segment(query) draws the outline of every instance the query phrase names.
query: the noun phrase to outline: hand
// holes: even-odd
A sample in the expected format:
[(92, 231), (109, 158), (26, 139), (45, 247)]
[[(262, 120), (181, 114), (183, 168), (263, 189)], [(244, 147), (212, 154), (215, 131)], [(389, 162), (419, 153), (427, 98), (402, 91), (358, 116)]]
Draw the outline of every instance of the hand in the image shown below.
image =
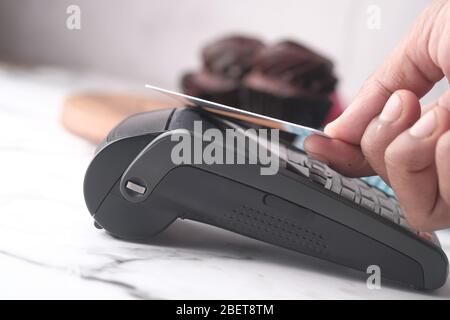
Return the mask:
[(407, 219), (412, 226), (419, 230), (426, 231), (450, 227), (450, 90), (446, 91), (436, 102), (429, 106), (421, 108), (418, 99), (428, 92), (436, 82), (443, 78), (450, 79), (450, 0), (436, 0), (422, 14), (409, 34), (394, 50), (382, 66), (366, 82), (352, 103), (340, 117), (326, 127), (325, 132), (333, 139), (329, 139), (316, 135), (308, 137), (305, 142), (305, 148), (310, 155), (329, 164), (333, 168), (348, 176), (366, 176), (378, 174), (394, 189)]

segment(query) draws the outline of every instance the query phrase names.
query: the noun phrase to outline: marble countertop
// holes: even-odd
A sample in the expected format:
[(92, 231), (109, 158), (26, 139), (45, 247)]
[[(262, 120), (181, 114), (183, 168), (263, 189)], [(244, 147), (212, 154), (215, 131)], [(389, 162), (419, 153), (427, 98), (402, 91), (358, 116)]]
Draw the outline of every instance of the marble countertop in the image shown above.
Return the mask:
[[(23, 72), (0, 67), (0, 160), (2, 175), (0, 190), (0, 298), (51, 299), (242, 299), (357, 299), (361, 298), (382, 299), (450, 298), (450, 282), (439, 290), (425, 293), (383, 282), (380, 290), (369, 290), (366, 286), (364, 274), (323, 261), (269, 245), (209, 226), (187, 221), (178, 221), (150, 243), (138, 244), (116, 240), (93, 227), (93, 222), (84, 204), (82, 185), (85, 171), (95, 147), (68, 133), (58, 124), (60, 102), (68, 92), (85, 88), (91, 88), (101, 81), (81, 75), (69, 75), (50, 69), (39, 69)], [(444, 250), (450, 254), (450, 232), (444, 231), (439, 233)]]

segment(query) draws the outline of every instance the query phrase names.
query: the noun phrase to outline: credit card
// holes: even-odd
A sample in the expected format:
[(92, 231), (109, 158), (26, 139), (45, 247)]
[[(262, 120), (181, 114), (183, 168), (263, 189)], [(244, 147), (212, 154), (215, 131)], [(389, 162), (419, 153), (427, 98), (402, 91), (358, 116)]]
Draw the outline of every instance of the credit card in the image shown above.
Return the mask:
[(265, 127), (270, 128), (277, 129), (297, 135), (306, 136), (313, 134), (329, 137), (324, 132), (317, 129), (282, 120), (241, 109), (206, 100), (180, 93), (157, 87), (152, 85), (146, 84), (145, 87), (160, 93), (178, 102), (182, 106), (200, 108), (209, 112), (236, 119), (245, 121)]

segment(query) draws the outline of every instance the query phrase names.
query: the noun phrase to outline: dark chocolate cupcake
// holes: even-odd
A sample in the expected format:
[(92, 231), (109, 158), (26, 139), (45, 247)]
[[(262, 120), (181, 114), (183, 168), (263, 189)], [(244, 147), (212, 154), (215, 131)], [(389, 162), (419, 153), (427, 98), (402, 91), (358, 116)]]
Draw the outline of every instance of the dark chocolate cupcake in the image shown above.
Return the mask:
[(261, 50), (255, 59), (252, 71), (246, 75), (243, 80), (241, 94), (241, 107), (250, 111), (312, 127), (320, 127), (327, 115), (331, 105), (330, 94), (334, 91), (337, 81), (333, 73), (333, 65), (330, 61), (311, 50), (299, 44), (289, 41), (285, 41)]
[(202, 56), (205, 70), (211, 73), (227, 79), (233, 79), (237, 80), (241, 79), (245, 74), (251, 70), (255, 56), (265, 47), (262, 42), (253, 38), (241, 36), (231, 36), (212, 43), (204, 48), (202, 52)]
[(230, 36), (214, 42), (206, 46), (202, 51), (203, 67), (201, 71), (192, 73), (185, 74), (182, 78), (181, 83), (182, 88), (185, 93), (201, 98), (233, 106), (239, 106), (240, 84), (243, 77), (251, 70), (254, 59), (256, 55), (264, 46), (261, 41), (249, 37), (239, 36)]
[(239, 82), (230, 79), (226, 79), (208, 72), (202, 71), (203, 72), (189, 73), (182, 76), (181, 83), (183, 92), (189, 95), (203, 99), (231, 106), (238, 106), (239, 102)]

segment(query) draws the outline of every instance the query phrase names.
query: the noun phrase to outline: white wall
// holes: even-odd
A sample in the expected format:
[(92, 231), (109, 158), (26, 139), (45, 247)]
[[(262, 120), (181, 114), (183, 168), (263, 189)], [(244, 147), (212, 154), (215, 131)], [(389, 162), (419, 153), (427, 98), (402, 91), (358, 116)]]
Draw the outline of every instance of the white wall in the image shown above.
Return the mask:
[[(0, 0), (0, 56), (21, 61), (68, 65), (75, 68), (85, 68), (133, 78), (163, 86), (173, 88), (177, 86), (177, 80), (181, 71), (198, 66), (198, 49), (208, 40), (228, 32), (242, 32), (258, 36), (269, 41), (290, 38), (305, 42), (335, 60), (341, 83), (340, 90), (348, 99), (354, 94), (364, 79), (371, 73), (408, 29), (416, 17), (429, 1), (425, 0), (284, 0), (280, 1), (258, 0), (222, 1), (216, 0), (157, 1), (135, 0), (126, 1), (112, 0)], [(81, 6), (81, 31), (69, 31), (65, 25), (67, 15), (65, 11), (69, 3)], [(371, 30), (366, 27), (367, 6), (377, 4), (381, 10), (381, 30)]]

